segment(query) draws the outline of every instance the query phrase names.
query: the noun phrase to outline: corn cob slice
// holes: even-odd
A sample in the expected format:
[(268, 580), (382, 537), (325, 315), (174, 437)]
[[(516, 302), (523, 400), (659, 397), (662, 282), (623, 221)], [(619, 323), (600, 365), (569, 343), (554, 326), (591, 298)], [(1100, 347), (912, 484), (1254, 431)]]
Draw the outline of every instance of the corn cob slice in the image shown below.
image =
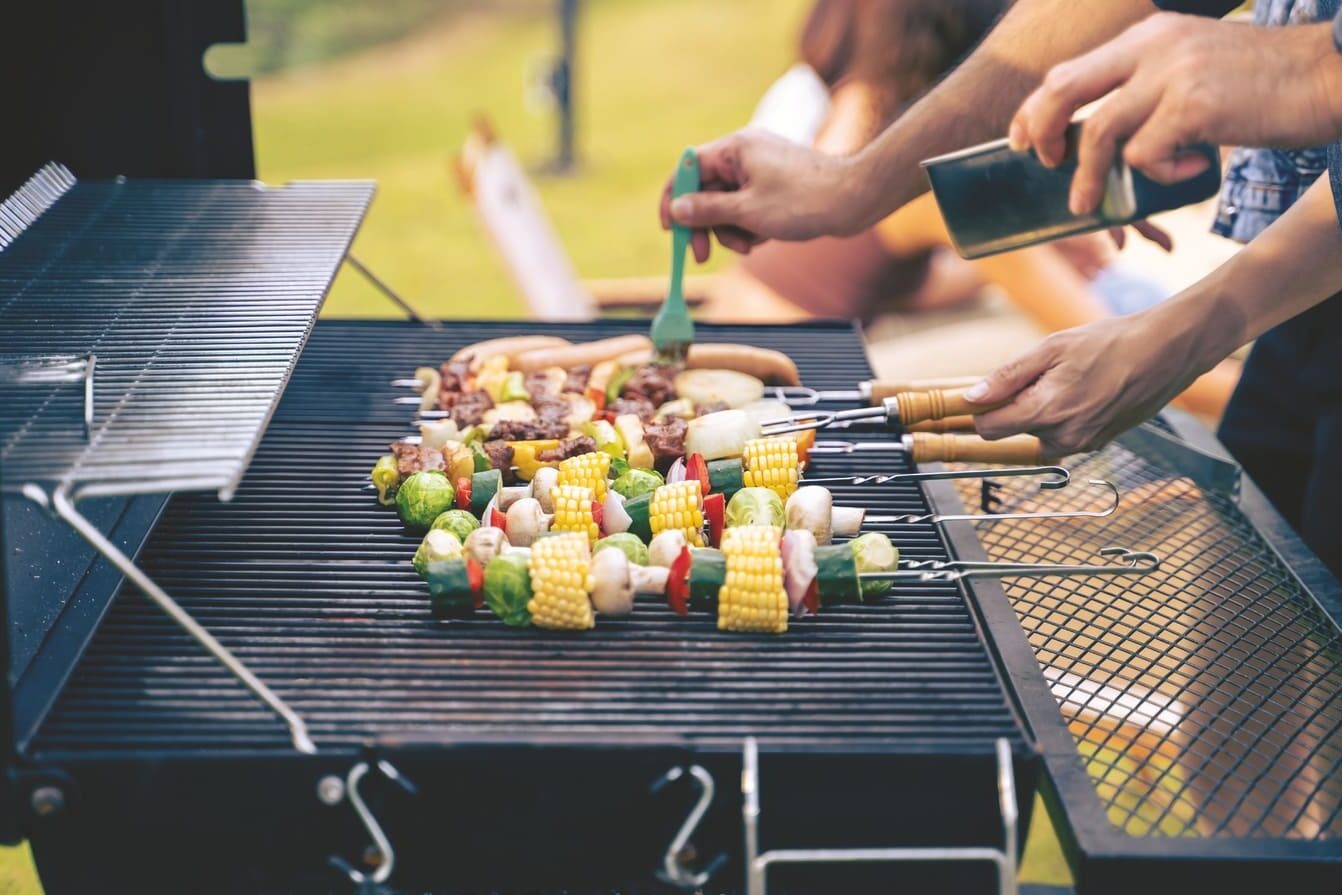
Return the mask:
[(572, 485), (555, 486), (552, 491), (555, 512), (550, 531), (579, 533), (587, 538), (589, 545), (595, 542), (600, 536), (599, 527), (595, 520), (593, 512), (593, 492), (591, 488)]
[(783, 584), (783, 568), (780, 550), (781, 529), (775, 527), (750, 525), (726, 528), (720, 548), (725, 557), (726, 574), (718, 599), (718, 627), (723, 631), (783, 633), (787, 630), (788, 600)]
[(689, 544), (696, 547), (704, 547), (702, 532), (704, 522), (701, 483), (695, 479), (661, 486), (653, 492), (649, 508), (649, 524), (654, 537), (663, 531), (672, 530), (683, 531)]
[(610, 455), (602, 451), (597, 451), (570, 457), (560, 462), (557, 484), (591, 488), (595, 501), (604, 501), (607, 491), (607, 478), (611, 461)]
[(742, 459), (744, 468), (743, 482), (746, 487), (763, 487), (772, 490), (785, 500), (797, 490), (800, 465), (800, 456), (797, 439), (790, 437), (748, 439), (744, 446)]
[(583, 534), (572, 532), (543, 537), (535, 542), (527, 559), (533, 595), (526, 605), (533, 625), (544, 628), (562, 630), (580, 630), (594, 628), (595, 618), (589, 595), (594, 586), (590, 572), (591, 555), (589, 542)]

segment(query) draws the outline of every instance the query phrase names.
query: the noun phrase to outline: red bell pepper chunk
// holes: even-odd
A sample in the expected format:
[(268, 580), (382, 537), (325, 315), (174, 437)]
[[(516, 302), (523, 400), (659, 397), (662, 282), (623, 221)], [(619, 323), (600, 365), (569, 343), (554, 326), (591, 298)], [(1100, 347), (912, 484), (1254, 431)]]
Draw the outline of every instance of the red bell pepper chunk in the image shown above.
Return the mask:
[(695, 480), (701, 482), (701, 491), (703, 495), (709, 495), (711, 484), (706, 462), (702, 454), (696, 452), (689, 455), (686, 459), (686, 479)]
[(606, 394), (604, 390), (593, 387), (589, 387), (586, 391), (587, 397), (595, 404), (596, 410), (595, 418), (601, 418), (606, 405)]
[(672, 563), (669, 569), (666, 591), (668, 603), (673, 610), (680, 615), (688, 615), (689, 605), (689, 575), (692, 559), (689, 547), (684, 547), (678, 556)]
[(811, 583), (804, 595), (803, 600), (803, 605), (809, 614), (818, 614), (821, 605), (817, 577)]
[(593, 520), (596, 524), (599, 532), (602, 528), (604, 517), (603, 503), (596, 501), (592, 501), (592, 508)]
[(491, 508), (490, 514), (489, 525), (500, 529), (506, 532), (506, 516), (496, 508)]
[(478, 609), (484, 606), (483, 582), (484, 570), (474, 558), (468, 557), (466, 562), (469, 586), (474, 596), (474, 606)]
[(707, 495), (703, 500), (704, 514), (708, 524), (709, 544), (713, 547), (719, 547), (725, 524), (725, 497), (721, 492)]
[(469, 510), (471, 497), (471, 478), (464, 476), (457, 478), (455, 493), (456, 507)]

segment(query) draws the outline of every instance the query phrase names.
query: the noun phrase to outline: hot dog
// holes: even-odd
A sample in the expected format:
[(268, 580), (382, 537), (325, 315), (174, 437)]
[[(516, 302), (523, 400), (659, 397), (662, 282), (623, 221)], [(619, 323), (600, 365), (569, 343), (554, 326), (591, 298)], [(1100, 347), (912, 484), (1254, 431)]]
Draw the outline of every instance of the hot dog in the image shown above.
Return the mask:
[[(790, 357), (778, 351), (733, 343), (696, 343), (691, 346), (685, 367), (692, 369), (722, 369), (733, 370), (751, 375), (771, 385), (800, 385), (800, 376), (796, 366)], [(618, 357), (618, 363), (627, 366), (637, 366), (651, 362), (653, 355), (650, 350), (629, 352)]]
[(540, 335), (526, 335), (524, 336), (503, 337), (478, 342), (462, 348), (451, 357), (450, 362), (454, 363), (469, 360), (473, 370), (478, 370), (481, 365), (490, 358), (501, 355), (507, 355), (511, 366), (515, 358), (525, 353), (537, 350), (557, 348), (571, 345), (568, 341), (560, 337)]
[(567, 369), (580, 365), (592, 365), (627, 354), (640, 353), (651, 356), (651, 341), (645, 335), (631, 334), (591, 342), (539, 348), (510, 356), (510, 368), (527, 373), (550, 367), (560, 367)]

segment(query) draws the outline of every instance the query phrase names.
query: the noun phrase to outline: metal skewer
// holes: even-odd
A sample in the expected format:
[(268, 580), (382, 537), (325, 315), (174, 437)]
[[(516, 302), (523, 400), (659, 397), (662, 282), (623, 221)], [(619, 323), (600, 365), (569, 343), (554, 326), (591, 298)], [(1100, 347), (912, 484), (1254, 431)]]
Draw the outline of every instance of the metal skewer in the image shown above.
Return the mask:
[(1110, 481), (1099, 479), (1091, 479), (1086, 484), (1106, 489), (1110, 492), (1111, 501), (1105, 509), (1082, 511), (1040, 511), (1016, 513), (948, 514), (905, 514), (881, 516), (866, 515), (862, 522), (874, 524), (939, 524), (956, 521), (966, 521), (973, 522), (1036, 519), (1104, 518), (1113, 514), (1118, 508), (1121, 498), (1118, 488)]
[(1113, 546), (1100, 549), (1099, 555), (1103, 557), (1117, 557), (1122, 564), (1092, 565), (1069, 565), (1065, 564), (920, 560), (900, 560), (898, 569), (892, 571), (859, 573), (859, 578), (869, 580), (910, 581), (949, 581), (978, 577), (1019, 577), (1144, 575), (1159, 570), (1160, 558), (1154, 553), (1133, 551), (1127, 548)]

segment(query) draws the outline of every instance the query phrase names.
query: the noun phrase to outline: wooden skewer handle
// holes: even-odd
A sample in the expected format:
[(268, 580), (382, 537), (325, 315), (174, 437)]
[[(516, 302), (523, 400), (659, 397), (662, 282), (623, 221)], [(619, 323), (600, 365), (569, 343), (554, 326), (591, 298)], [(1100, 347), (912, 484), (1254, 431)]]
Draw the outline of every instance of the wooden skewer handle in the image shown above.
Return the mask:
[(943, 379), (933, 379), (900, 381), (888, 380), (870, 380), (870, 400), (873, 405), (880, 405), (885, 398), (892, 397), (904, 392), (926, 391), (932, 389), (961, 389), (970, 387), (982, 377), (950, 377)]
[(964, 399), (964, 389), (947, 390), (941, 389), (932, 389), (925, 391), (902, 392), (893, 397), (898, 409), (898, 417), (901, 424), (908, 426), (928, 420), (938, 420), (953, 416), (971, 415), (986, 412), (1005, 405), (1008, 401), (988, 403), (975, 403)]
[(971, 433), (975, 431), (974, 419), (972, 415), (962, 415), (946, 417), (942, 419), (926, 420), (905, 427), (907, 431), (941, 433), (952, 432)]
[(915, 433), (911, 435), (913, 459), (917, 462), (978, 462), (1029, 465), (1040, 465), (1043, 461), (1043, 450), (1039, 439), (1030, 435), (1017, 435), (994, 441), (987, 441), (977, 436), (949, 434)]

